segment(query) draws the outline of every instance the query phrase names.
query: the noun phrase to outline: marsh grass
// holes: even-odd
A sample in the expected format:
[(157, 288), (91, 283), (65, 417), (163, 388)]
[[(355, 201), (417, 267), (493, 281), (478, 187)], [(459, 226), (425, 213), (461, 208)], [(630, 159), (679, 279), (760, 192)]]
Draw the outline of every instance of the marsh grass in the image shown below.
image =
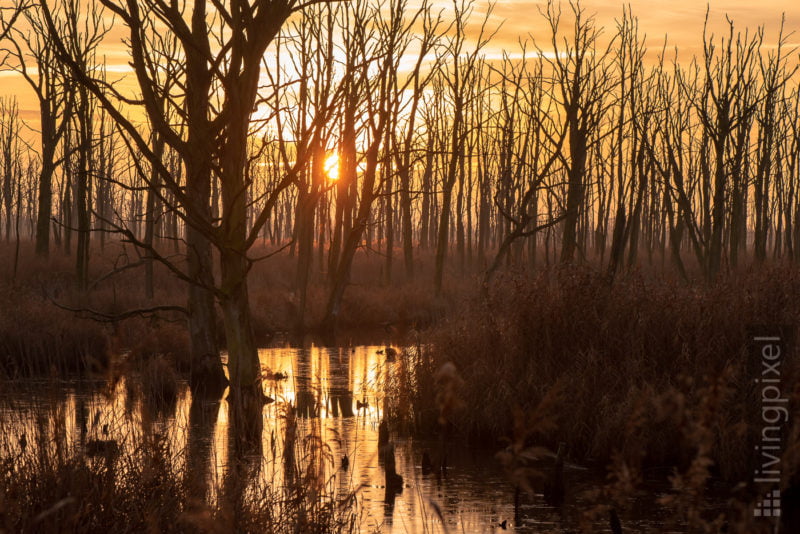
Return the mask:
[[(529, 458), (555, 450), (556, 443), (567, 442), (573, 461), (608, 466), (609, 482), (592, 496), (597, 505), (587, 513), (592, 519), (615, 508), (624, 520), (626, 502), (641, 489), (644, 479), (667, 478), (671, 489), (660, 504), (673, 511), (676, 524), (693, 532), (749, 531), (756, 492), (748, 483), (754, 470), (753, 444), (760, 431), (749, 343), (749, 329), (756, 325), (797, 325), (800, 321), (800, 273), (790, 266), (774, 265), (720, 279), (717, 283), (688, 285), (635, 273), (610, 283), (605, 274), (590, 267), (558, 268), (530, 276), (506, 276), (496, 280), (486, 296), (467, 298), (457, 312), (427, 333), (428, 344), (419, 346), (409, 382), (423, 391), (396, 390), (398, 396), (408, 395), (412, 414), (425, 422), (416, 427), (436, 433), (435, 396), (444, 390), (429, 378), (446, 366), (453, 366), (463, 380), (458, 394), (463, 407), (447, 416), (455, 431), (475, 444), (492, 445), (502, 450), (498, 458), (514, 484), (526, 488), (542, 478), (542, 472), (530, 467)], [(790, 413), (797, 414), (798, 369), (795, 349), (784, 359), (781, 373), (782, 389), (791, 397)], [(796, 424), (786, 445), (786, 479), (796, 468)], [(706, 497), (714, 491), (729, 504), (728, 514), (710, 513)]]
[[(133, 316), (117, 322), (108, 320), (119, 314), (163, 305), (184, 306), (186, 302), (186, 287), (161, 265), (155, 265), (154, 300), (147, 299), (144, 292), (144, 271), (140, 268), (125, 268), (141, 260), (130, 248), (112, 241), (102, 250), (93, 250), (89, 290), (79, 292), (73, 272), (74, 259), (55, 251), (48, 260), (36, 259), (29, 244), (23, 244), (22, 262), (17, 277), (0, 276), (0, 376), (14, 377), (98, 371), (108, 366), (115, 357), (125, 354), (130, 362), (141, 364), (154, 357), (169, 357), (181, 372), (189, 369), (189, 341), (183, 313), (171, 312)], [(350, 286), (344, 299), (339, 326), (343, 332), (375, 330), (385, 334), (386, 329), (410, 327), (423, 328), (439, 322), (453, 306), (454, 298), (437, 297), (432, 290), (432, 277), (423, 271), (416, 282), (386, 283), (382, 274), (383, 259), (380, 255), (360, 251), (355, 258)], [(266, 344), (279, 332), (299, 331), (299, 313), (293, 287), (296, 258), (282, 254), (253, 266), (249, 284), (253, 328), (258, 343)], [(310, 280), (304, 329), (312, 331), (323, 317), (328, 291), (327, 279), (318, 272)], [(458, 295), (476, 289), (468, 277), (451, 283), (452, 295)], [(11, 271), (8, 263), (13, 256), (5, 253), (9, 246), (0, 242), (0, 273)], [(267, 249), (253, 251), (254, 257), (267, 254)]]
[[(621, 447), (632, 418), (642, 418), (643, 460), (650, 465), (684, 464), (687, 459), (674, 445), (683, 431), (677, 422), (658, 423), (651, 413), (642, 414), (642, 403), (677, 387), (687, 406), (701, 402), (708, 381), (724, 375), (731, 390), (724, 402), (725, 423), (717, 428), (712, 455), (720, 475), (728, 479), (741, 474), (743, 456), (739, 447), (730, 447), (744, 430), (736, 421), (747, 422), (755, 392), (748, 359), (748, 329), (754, 325), (794, 325), (800, 323), (800, 301), (789, 296), (800, 294), (800, 273), (793, 269), (777, 267), (726, 279), (713, 286), (689, 286), (634, 275), (610, 284), (603, 274), (586, 267), (540, 273), (536, 278), (507, 278), (496, 283), (488, 300), (478, 297), (467, 301), (458, 313), (428, 333), (429, 345), (421, 347), (427, 369), (438, 369), (448, 361), (457, 368), (465, 384), (461, 391), (465, 406), (454, 419), (460, 432), (476, 440), (495, 442), (513, 429), (513, 408), (532, 411), (555, 384), (564, 384), (563, 401), (554, 413), (558, 425), (538, 438), (551, 445), (565, 440), (577, 456), (610, 459), (613, 451)], [(792, 391), (797, 380), (794, 352), (787, 360), (783, 375), (786, 391)], [(430, 407), (415, 405), (422, 412)]]
[[(398, 431), (468, 439), (500, 449), (499, 460), (515, 485), (537, 492), (544, 473), (526, 460), (568, 443), (571, 459), (608, 467), (608, 484), (595, 490), (587, 519), (616, 509), (625, 524), (627, 505), (647, 478), (659, 474), (671, 487), (661, 504), (675, 511), (676, 524), (700, 532), (728, 531), (757, 532), (751, 521), (754, 489), (739, 485), (752, 474), (753, 404), (757, 394), (748, 357), (748, 328), (757, 325), (797, 325), (800, 321), (800, 272), (791, 266), (771, 265), (722, 277), (714, 284), (679, 282), (638, 272), (609, 281), (605, 273), (588, 266), (544, 269), (534, 274), (501, 274), (484, 294), (467, 276), (450, 284), (448, 296), (436, 298), (427, 283), (386, 285), (382, 282), (379, 258), (360, 256), (342, 313), (343, 326), (413, 325), (407, 345), (382, 381), (386, 391), (383, 412)], [(299, 435), (293, 407), (285, 406), (284, 436), (276, 441), (285, 468), (279, 485), (253, 463), (258, 450), (227, 463), (229, 476), (202, 483), (202, 492), (182, 472), (197, 456), (191, 444), (175, 445), (151, 423), (134, 432), (129, 421), (111, 421), (111, 429), (126, 429), (120, 455), (87, 456), (86, 437), (70, 439), (60, 397), (35, 412), (22, 449), (19, 435), (0, 437), (0, 528), (9, 531), (74, 530), (99, 531), (118, 524), (121, 531), (227, 531), (231, 524), (242, 530), (289, 532), (339, 532), (357, 529), (356, 493), (337, 495), (325, 468), (337, 462), (313, 423), (308, 435)], [(25, 276), (0, 286), (0, 373), (10, 377), (43, 375), (62, 378), (75, 370), (98, 372), (114, 356), (127, 356), (110, 366), (137, 377), (126, 381), (131, 405), (143, 404), (151, 421), (174, 417), (175, 399), (181, 396), (176, 370), (186, 368), (188, 340), (180, 317), (138, 318), (111, 325), (82, 319), (53, 305), (52, 300), (112, 313), (143, 305), (140, 276), (135, 270), (95, 285), (87, 296), (76, 293), (65, 258), (54, 258), (47, 266), (32, 262), (20, 271)], [(255, 265), (251, 292), (256, 328), (263, 338), (295, 326), (291, 258), (278, 256), (273, 263)], [(158, 269), (156, 303), (183, 303), (184, 293), (168, 274)], [(790, 409), (797, 412), (798, 368), (794, 351), (782, 369), (783, 390), (794, 393)], [(730, 510), (723, 517), (711, 513), (702, 503), (721, 481)], [(800, 467), (798, 427), (790, 427), (784, 462), (790, 474)], [(309, 290), (309, 321), (322, 314), (324, 280), (314, 280)], [(117, 261), (111, 248), (93, 264), (99, 273)]]
[[(283, 469), (265, 469), (266, 458), (260, 441), (245, 449), (239, 448), (235, 427), (217, 425), (218, 402), (203, 418), (194, 412), (208, 410), (208, 401), (191, 404), (185, 384), (171, 384), (171, 379), (152, 376), (167, 373), (164, 360), (146, 367), (140, 376), (128, 376), (117, 387), (136, 391), (122, 394), (126, 407), (115, 410), (111, 407), (121, 396), (106, 389), (95, 390), (87, 401), (67, 396), (61, 384), (44, 385), (43, 393), (19, 402), (11, 390), (4, 391), (0, 416), (5, 431), (0, 439), (0, 532), (239, 532), (336, 533), (357, 531), (359, 523), (355, 489), (343, 493), (330, 476), (333, 459), (316, 423), (302, 428), (287, 424), (297, 439), (273, 441), (273, 458), (282, 458)], [(217, 432), (224, 432), (227, 449), (223, 471), (214, 471), (218, 461), (213, 443)], [(180, 428), (187, 418), (175, 409), (177, 400), (190, 409), (188, 428)], [(293, 414), (293, 408), (287, 404), (282, 411)], [(145, 402), (150, 395), (159, 400)]]

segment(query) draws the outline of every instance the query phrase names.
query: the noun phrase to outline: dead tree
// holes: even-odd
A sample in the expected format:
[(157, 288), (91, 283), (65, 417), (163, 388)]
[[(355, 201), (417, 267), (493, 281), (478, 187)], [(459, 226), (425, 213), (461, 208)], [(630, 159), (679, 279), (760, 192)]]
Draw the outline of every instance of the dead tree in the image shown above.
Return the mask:
[(486, 11), (477, 34), (474, 38), (476, 43), (473, 49), (467, 50), (467, 36), (466, 29), (474, 4), (470, 1), (454, 0), (454, 33), (446, 43), (446, 57), (441, 72), (441, 77), (447, 90), (452, 114), (452, 122), (448, 126), (450, 130), (450, 137), (448, 143), (448, 158), (446, 170), (442, 183), (442, 196), (436, 248), (434, 283), (436, 294), (442, 293), (445, 262), (450, 242), (449, 235), (450, 231), (453, 191), (465, 153), (465, 148), (469, 133), (473, 127), (465, 113), (471, 102), (476, 97), (474, 89), (480, 75), (479, 66), (479, 54), (492, 36), (487, 27), (491, 12), (491, 8)]
[[(170, 190), (172, 207), (185, 223), (189, 267), (185, 271), (152, 248), (154, 256), (190, 286), (190, 332), (193, 342), (194, 384), (220, 382), (221, 368), (213, 333), (214, 297), (222, 310), (228, 354), (228, 372), (236, 404), (253, 405), (248, 399), (260, 398), (260, 367), (252, 328), (246, 278), (252, 262), (247, 253), (265, 224), (281, 191), (292, 184), (305, 161), (299, 158), (276, 186), (259, 212), (248, 222), (247, 151), (251, 117), (257, 102), (265, 52), (291, 14), (310, 5), (288, 0), (236, 0), (224, 5), (216, 3), (213, 10), (203, 1), (184, 6), (181, 2), (102, 0), (102, 4), (128, 28), (127, 42), (141, 98), (134, 101), (85, 71), (67, 48), (47, 8), (47, 35), (73, 78), (93, 94), (122, 131), (127, 142), (158, 170), (164, 188)], [(175, 35), (181, 48), (173, 59), (182, 64), (184, 97), (165, 93), (148, 68), (154, 33)], [(138, 104), (167, 146), (179, 154), (186, 169), (185, 184), (177, 182), (151, 148), (148, 135), (142, 133), (122, 111), (122, 102)], [(212, 220), (210, 201), (212, 178), (219, 181), (221, 196), (220, 221)], [(211, 245), (220, 253), (220, 280), (216, 283), (211, 268)], [(125, 238), (143, 249), (145, 245), (129, 228), (119, 228)], [(161, 110), (171, 107), (181, 118), (177, 127)]]
[[(48, 30), (40, 6), (26, 8), (23, 14), (25, 26), (18, 25), (7, 31), (4, 52), (10, 59), (9, 67), (20, 73), (36, 95), (39, 104), (40, 120), (41, 169), (39, 179), (38, 202), (36, 229), (36, 254), (45, 257), (49, 255), (50, 229), (53, 205), (53, 176), (62, 159), (56, 158), (57, 150), (68, 126), (74, 105), (74, 93), (63, 66), (57, 59), (53, 41)], [(54, 31), (61, 35), (69, 35), (66, 7), (62, 2), (50, 15)]]
[(0, 175), (2, 182), (0, 189), (4, 211), (4, 222), (3, 226), (6, 243), (10, 242), (11, 237), (14, 226), (12, 222), (17, 193), (19, 185), (21, 168), (18, 158), (21, 151), (20, 142), (20, 124), (18, 104), (15, 98), (1, 98), (0, 103)]
[(568, 130), (565, 155), (563, 162), (566, 172), (566, 210), (563, 227), (560, 258), (561, 264), (574, 262), (578, 239), (577, 226), (582, 213), (586, 183), (586, 161), (594, 140), (598, 139), (597, 130), (600, 126), (608, 103), (606, 95), (615, 81), (611, 69), (606, 69), (610, 49), (598, 50), (597, 42), (599, 31), (592, 17), (587, 18), (578, 3), (569, 3), (574, 20), (571, 35), (560, 44), (559, 27), (561, 16), (560, 8), (549, 2), (544, 15), (551, 32), (552, 58), (543, 55), (548, 63), (554, 77), (554, 85), (551, 96), (559, 102)]
[[(367, 8), (366, 4), (356, 4), (355, 25), (359, 27), (371, 18), (377, 33), (354, 32), (352, 44), (358, 52), (352, 76), (363, 83), (349, 85), (348, 89), (355, 92), (343, 96), (347, 107), (343, 110), (345, 127), (342, 143), (345, 162), (339, 179), (353, 185), (359, 181), (356, 132), (358, 128), (356, 117), (357, 107), (348, 107), (355, 102), (363, 103), (363, 134), (367, 140), (363, 149), (363, 170), (360, 177), (360, 194), (352, 223), (342, 241), (342, 248), (335, 266), (322, 327), (330, 332), (336, 328), (345, 290), (350, 281), (350, 272), (355, 254), (360, 245), (371, 215), (373, 204), (380, 194), (383, 185), (378, 178), (378, 168), (382, 156), (388, 160), (386, 142), (392, 113), (397, 109), (400, 94), (393, 89), (392, 77), (397, 75), (400, 61), (411, 40), (413, 24), (419, 15), (429, 8), (425, 5), (408, 19), (404, 16), (406, 0), (392, 0), (388, 15), (375, 8)], [(374, 76), (369, 70), (375, 69)]]

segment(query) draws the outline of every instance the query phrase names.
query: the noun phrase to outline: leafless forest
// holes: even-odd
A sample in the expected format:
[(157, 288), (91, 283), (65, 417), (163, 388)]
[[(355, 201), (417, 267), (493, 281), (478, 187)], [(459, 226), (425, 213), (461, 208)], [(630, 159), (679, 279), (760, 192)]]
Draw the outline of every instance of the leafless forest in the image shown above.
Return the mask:
[[(91, 253), (115, 238), (131, 244), (148, 274), (156, 260), (189, 285), (192, 319), (198, 332), (215, 300), (222, 306), (229, 346), (251, 362), (255, 347), (248, 335), (247, 273), (252, 262), (269, 252), (296, 258), (295, 288), (302, 317), (310, 278), (326, 278), (329, 287), (324, 324), (334, 326), (358, 249), (380, 253), (386, 283), (415, 279), (415, 257), (434, 253), (434, 291), (446, 290), (446, 274), (477, 267), (489, 277), (505, 264), (527, 269), (560, 263), (592, 262), (614, 273), (647, 265), (713, 281), (722, 272), (774, 258), (792, 260), (800, 245), (797, 181), (800, 100), (796, 76), (798, 52), (786, 44), (788, 32), (767, 43), (760, 28), (736, 28), (702, 36), (702, 55), (690, 58), (645, 41), (634, 15), (624, 11), (613, 28), (601, 28), (579, 7), (550, 4), (528, 16), (545, 18), (550, 30), (495, 59), (484, 57), (494, 29), (473, 4), (461, 1), (440, 10), (426, 3), (412, 9), (406, 2), (314, 2), (304, 7), (276, 2), (195, 8), (153, 1), (130, 5), (66, 1), (4, 9), (4, 68), (23, 76), (39, 98), (40, 112), (35, 138), (28, 140), (14, 95), (5, 95), (2, 106), (2, 234), (7, 241), (34, 240), (37, 255), (74, 254), (77, 284), (87, 287)], [(113, 25), (124, 25), (131, 69), (126, 83), (103, 67), (103, 42)], [(144, 291), (153, 293), (151, 273)], [(219, 275), (211, 261), (219, 256)]]
[[(192, 390), (218, 387), (226, 381), (219, 355), (224, 342), (230, 386), (244, 412), (261, 381), (251, 288), (270, 268), (288, 272), (293, 329), (335, 332), (352, 285), (362, 285), (354, 266), (360, 259), (371, 262), (375, 289), (420, 287), (442, 301), (467, 291), (480, 311), (430, 335), (443, 361), (455, 361), (472, 391), (466, 428), (476, 436), (496, 435), (513, 426), (512, 399), (526, 408), (547, 399), (546, 389), (564, 379), (558, 353), (580, 352), (580, 377), (601, 371), (603, 364), (570, 344), (582, 338), (601, 353), (615, 342), (602, 336), (612, 327), (642, 353), (665, 355), (654, 363), (646, 355), (631, 365), (660, 393), (676, 383), (669, 376), (744, 376), (702, 340), (715, 340), (720, 351), (738, 351), (743, 324), (774, 321), (793, 325), (797, 318), (797, 261), (800, 257), (800, 65), (794, 27), (766, 36), (763, 28), (741, 26), (712, 10), (692, 56), (640, 26), (635, 13), (621, 7), (614, 24), (602, 26), (577, 3), (532, 4), (521, 15), (541, 22), (548, 32), (523, 36), (516, 48), (489, 53), (498, 25), (488, 4), (465, 0), (445, 4), (402, 0), (329, 2), (324, 0), (140, 1), (22, 0), (3, 4), (0, 40), (1, 80), (21, 76), (38, 101), (38, 116), (22, 116), (17, 96), (6, 93), (0, 101), (0, 236), (6, 243), (3, 275), (9, 288), (27, 277), (23, 267), (56, 260), (69, 267), (70, 305), (87, 313), (90, 293), (135, 271), (143, 297), (132, 309), (92, 309), (91, 314), (112, 320), (152, 314), (187, 315)], [(503, 376), (529, 376), (527, 389), (488, 396), (464, 346), (469, 339), (481, 362), (499, 342), (509, 354)], [(576, 450), (609, 456), (619, 443), (600, 432), (590, 437), (576, 427), (565, 430)], [(720, 451), (733, 434), (723, 429), (702, 452), (734, 473), (743, 455)], [(620, 383), (606, 383), (573, 416), (586, 421)], [(659, 342), (647, 331), (682, 322), (692, 338)], [(429, 396), (417, 391), (408, 402), (433, 404), (435, 368), (421, 367)], [(126, 65), (108, 69), (106, 54), (110, 41), (124, 49)], [(588, 309), (609, 323), (577, 332), (574, 325)], [(668, 363), (683, 349), (708, 356), (702, 363)], [(532, 347), (549, 350), (551, 361), (523, 365)], [(562, 327), (560, 338), (524, 325), (549, 321)], [(633, 377), (620, 393), (633, 399)], [(163, 283), (180, 286), (182, 292), (164, 292)], [(126, 256), (109, 271), (107, 258)], [(738, 309), (742, 325), (725, 319)], [(528, 445), (532, 432), (513, 437)], [(703, 398), (713, 389), (690, 389)], [(769, 307), (777, 295), (785, 308)]]

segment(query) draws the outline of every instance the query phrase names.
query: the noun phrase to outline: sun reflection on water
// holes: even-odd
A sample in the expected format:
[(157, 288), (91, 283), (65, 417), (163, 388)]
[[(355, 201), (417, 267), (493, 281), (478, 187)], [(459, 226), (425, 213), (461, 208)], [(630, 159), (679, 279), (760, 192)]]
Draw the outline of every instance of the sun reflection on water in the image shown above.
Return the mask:
[[(416, 532), (436, 523), (430, 502), (440, 501), (449, 518), (458, 524), (482, 525), (477, 531), (491, 530), (488, 518), (503, 508), (507, 495), (486, 494), (486, 488), (462, 486), (458, 475), (444, 480), (420, 474), (421, 448), (410, 439), (396, 438), (398, 471), (405, 479), (405, 490), (387, 503), (383, 459), (379, 458), (378, 427), (384, 412), (387, 380), (400, 362), (388, 361), (382, 346), (363, 346), (331, 348), (314, 345), (305, 348), (281, 347), (260, 350), (264, 393), (276, 401), (263, 407), (263, 427), (260, 444), (248, 461), (247, 472), (252, 474), (247, 487), (286, 488), (302, 472), (307, 484), (318, 484), (321, 493), (341, 498), (355, 492), (365, 530)], [(7, 398), (0, 393), (0, 421), (6, 431), (0, 441), (0, 453), (22, 450), (21, 437), (31, 447), (83, 450), (113, 442), (123, 455), (136, 455), (146, 436), (160, 435), (168, 447), (172, 469), (204, 500), (212, 504), (220, 498), (230, 468), (232, 449), (227, 401), (192, 403), (192, 395), (183, 383), (172, 406), (155, 406), (144, 397), (135, 374), (118, 379), (113, 385), (72, 381), (53, 388), (26, 388), (24, 398)], [(288, 461), (285, 451), (290, 429), (289, 406), (297, 414), (295, 452)], [(492, 481), (495, 486), (505, 487), (500, 474), (494, 472)]]

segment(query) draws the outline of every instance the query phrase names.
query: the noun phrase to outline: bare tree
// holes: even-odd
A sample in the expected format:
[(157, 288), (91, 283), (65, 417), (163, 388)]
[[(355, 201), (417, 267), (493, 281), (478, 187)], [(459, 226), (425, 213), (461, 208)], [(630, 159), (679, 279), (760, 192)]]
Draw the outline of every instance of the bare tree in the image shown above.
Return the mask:
[[(235, 0), (226, 5), (215, 3), (213, 11), (204, 1), (188, 6), (178, 2), (102, 0), (102, 4), (128, 28), (128, 44), (141, 99), (126, 97), (85, 70), (68, 49), (46, 7), (47, 30), (61, 61), (69, 67), (71, 75), (94, 96), (124, 133), (126, 139), (159, 173), (163, 187), (171, 193), (172, 207), (187, 226), (188, 270), (184, 270), (153, 249), (153, 254), (175, 274), (190, 284), (190, 327), (193, 340), (196, 382), (213, 382), (221, 374), (213, 334), (214, 297), (221, 306), (228, 352), (228, 372), (235, 399), (260, 397), (260, 368), (250, 320), (247, 277), (252, 261), (247, 254), (268, 217), (280, 192), (293, 183), (305, 160), (296, 160), (248, 226), (248, 144), (251, 116), (256, 105), (265, 52), (289, 16), (310, 5), (289, 0)], [(153, 32), (175, 34), (180, 46), (173, 59), (183, 64), (182, 96), (165, 93), (150, 71)], [(122, 103), (135, 104), (146, 113), (153, 130), (180, 156), (186, 168), (185, 185), (178, 182), (153, 151), (147, 135), (122, 111)], [(210, 198), (212, 179), (220, 181), (221, 211), (219, 221), (211, 219)], [(220, 281), (215, 283), (211, 267), (211, 245), (220, 253)], [(126, 239), (145, 249), (146, 245), (128, 228), (118, 228)], [(179, 126), (170, 122), (162, 110), (172, 107), (181, 118)]]
[(519, 199), (515, 203), (508, 193), (502, 194), (498, 188), (495, 201), (501, 216), (508, 221), (510, 226), (499, 246), (494, 259), (484, 275), (484, 288), (488, 288), (488, 284), (515, 242), (523, 238), (536, 237), (541, 230), (552, 227), (565, 219), (565, 213), (550, 213), (540, 216), (538, 206), (542, 195), (553, 195), (561, 153), (567, 133), (567, 123), (556, 120), (555, 101), (547, 97), (546, 83), (541, 62), (535, 65), (532, 72), (528, 70), (526, 50), (523, 46), (520, 68), (511, 64), (512, 60), (505, 58), (502, 70), (496, 71), (503, 81), (500, 85), (503, 95), (499, 98), (504, 108), (498, 116), (499, 123), (497, 129), (499, 161), (498, 179), (516, 184)]
[[(74, 105), (74, 92), (63, 67), (57, 60), (54, 47), (39, 5), (24, 10), (25, 27), (19, 26), (11, 28), (7, 33), (7, 47), (2, 50), (11, 60), (9, 67), (20, 73), (33, 90), (39, 102), (40, 114), (41, 170), (39, 179), (38, 208), (36, 231), (36, 252), (41, 256), (49, 255), (50, 230), (53, 201), (52, 185), (54, 172), (63, 159), (57, 159), (56, 152), (68, 126)], [(70, 35), (66, 5), (62, 3), (50, 16), (54, 30), (60, 35)]]
[(6, 242), (10, 241), (14, 225), (12, 223), (18, 187), (21, 177), (21, 169), (19, 157), (21, 151), (19, 110), (16, 98), (1, 98), (0, 103), (0, 174), (2, 181), (0, 192), (2, 199), (2, 205), (5, 211), (4, 229)]
[(586, 184), (586, 160), (602, 120), (604, 111), (609, 104), (605, 96), (614, 83), (612, 71), (605, 68), (610, 47), (605, 50), (597, 50), (597, 41), (600, 32), (592, 17), (588, 17), (577, 3), (569, 2), (574, 20), (571, 35), (560, 43), (559, 27), (561, 16), (560, 8), (549, 2), (544, 15), (550, 27), (552, 52), (551, 56), (544, 55), (556, 81), (552, 96), (559, 103), (568, 128), (567, 149), (564, 161), (567, 176), (566, 209), (562, 238), (560, 258), (562, 263), (573, 262), (577, 246), (577, 227), (584, 201)]
[[(363, 83), (348, 85), (349, 93), (345, 94), (344, 122), (342, 148), (344, 162), (339, 180), (351, 184), (358, 183), (357, 129), (356, 120), (358, 109), (355, 102), (363, 103), (363, 136), (366, 140), (363, 150), (363, 170), (360, 180), (360, 195), (352, 224), (342, 240), (343, 245), (335, 266), (323, 324), (324, 328), (332, 331), (336, 327), (345, 290), (350, 281), (352, 263), (370, 219), (373, 204), (384, 187), (378, 177), (379, 164), (385, 166), (392, 160), (387, 143), (393, 113), (397, 110), (402, 93), (397, 90), (396, 78), (402, 56), (412, 42), (412, 29), (417, 19), (427, 12), (428, 7), (425, 3), (409, 17), (404, 17), (406, 0), (394, 0), (389, 4), (388, 17), (376, 8), (367, 8), (365, 2), (355, 8), (356, 26), (367, 27), (366, 20), (372, 19), (376, 28), (375, 33), (354, 32), (352, 45), (359, 55), (351, 58), (354, 79)], [(369, 72), (375, 70), (374, 76)]]

